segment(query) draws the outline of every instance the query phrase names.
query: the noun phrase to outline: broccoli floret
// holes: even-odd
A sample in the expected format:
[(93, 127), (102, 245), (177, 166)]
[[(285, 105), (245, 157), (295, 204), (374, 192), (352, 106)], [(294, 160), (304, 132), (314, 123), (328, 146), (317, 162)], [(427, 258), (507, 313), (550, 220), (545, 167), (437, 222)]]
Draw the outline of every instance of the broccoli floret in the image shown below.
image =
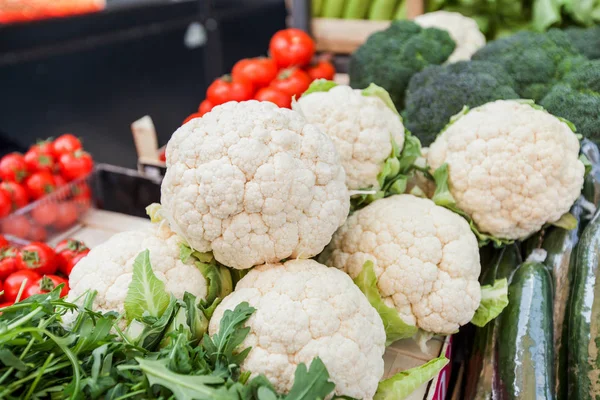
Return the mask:
[(577, 27), (569, 28), (564, 31), (574, 47), (589, 59), (600, 59), (600, 26), (595, 26), (590, 28), (579, 28)]
[(349, 68), (350, 85), (354, 88), (367, 88), (372, 82), (387, 90), (397, 108), (402, 109), (404, 104), (405, 91), (412, 76), (430, 64), (439, 65), (446, 61), (455, 48), (455, 43), (447, 32), (433, 28), (422, 28), (412, 21), (394, 21), (386, 30), (372, 34), (365, 43), (356, 50), (351, 58)]
[(424, 146), (428, 146), (449, 121), (451, 117), (461, 111), (464, 106), (475, 107), (498, 99), (516, 99), (520, 96), (514, 91), (514, 81), (500, 65), (482, 61), (466, 61), (442, 66), (430, 66), (413, 76), (409, 84), (406, 96), (406, 108), (404, 112), (405, 124), (410, 131), (418, 137)]
[(566, 119), (575, 124), (577, 131), (596, 143), (600, 143), (600, 60), (593, 60), (579, 65), (566, 74), (562, 80), (551, 89), (541, 102), (542, 106), (552, 114)]
[(538, 101), (547, 93), (560, 76), (560, 65), (565, 59), (578, 56), (579, 52), (573, 47), (565, 33), (557, 30), (544, 33), (529, 32), (523, 31), (511, 36), (490, 42), (473, 55), (472, 59), (497, 63), (503, 66), (516, 82), (516, 91), (521, 97)]

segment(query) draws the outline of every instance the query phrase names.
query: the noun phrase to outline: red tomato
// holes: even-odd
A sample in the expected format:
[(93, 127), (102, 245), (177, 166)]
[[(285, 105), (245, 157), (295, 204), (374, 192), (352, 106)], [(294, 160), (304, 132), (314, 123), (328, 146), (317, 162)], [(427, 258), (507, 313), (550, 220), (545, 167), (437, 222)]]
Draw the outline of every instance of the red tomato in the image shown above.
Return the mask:
[(208, 99), (206, 99), (202, 101), (199, 106), (198, 113), (201, 116), (211, 111), (214, 106)]
[(18, 270), (17, 258), (19, 251), (16, 247), (8, 247), (3, 250), (0, 254), (0, 280), (4, 280), (8, 276), (14, 272)]
[(89, 250), (87, 246), (81, 241), (72, 238), (68, 238), (60, 241), (55, 247), (55, 252), (58, 254), (65, 252), (71, 252), (75, 254), (85, 250)]
[(284, 70), (277, 76), (279, 77), (271, 83), (271, 87), (276, 89), (291, 96), (295, 95), (298, 99), (302, 93), (310, 86), (311, 81), (308, 75), (300, 69), (296, 68)]
[[(6, 302), (0, 303), (0, 309), (2, 309), (13, 305), (15, 303), (13, 302), (8, 301)], [(1, 315), (1, 311), (0, 313)]]
[(66, 180), (60, 175), (58, 174), (54, 174), (53, 177), (57, 188), (61, 187), (67, 184)]
[(45, 242), (47, 238), (47, 232), (45, 228), (39, 225), (32, 225), (29, 232), (27, 236), (28, 239), (32, 241), (43, 242)]
[(27, 165), (22, 155), (18, 153), (12, 153), (3, 157), (0, 161), (0, 179), (6, 181), (12, 181), (20, 183), (28, 176)]
[(88, 153), (78, 149), (75, 153), (64, 154), (59, 157), (59, 166), (61, 174), (67, 181), (71, 181), (75, 179), (83, 177), (89, 174), (93, 168), (93, 162), (92, 158)]
[(333, 64), (328, 61), (322, 60), (317, 63), (317, 64), (309, 66), (306, 71), (312, 81), (313, 80), (320, 79), (333, 80), (336, 72)]
[[(4, 283), (4, 298), (6, 301), (10, 301), (14, 302), (16, 299), (20, 289), (24, 285), (24, 289), (20, 300), (25, 299), (24, 295), (28, 288), (34, 285), (41, 277), (38, 273), (32, 270), (21, 270), (13, 273), (7, 277)], [(23, 282), (26, 280), (26, 283)]]
[(10, 245), (8, 241), (4, 236), (0, 235), (0, 251), (1, 251)]
[(47, 293), (51, 291), (59, 285), (64, 284), (63, 288), (62, 288), (60, 293), (60, 297), (63, 297), (67, 295), (70, 289), (67, 280), (61, 277), (54, 275), (45, 275), (39, 279), (32, 285), (27, 288), (24, 292), (23, 298), (29, 297), (33, 295)]
[(27, 166), (28, 171), (32, 173), (38, 171), (45, 171), (52, 172), (55, 166), (53, 157), (48, 153), (44, 153), (39, 150), (35, 148), (31, 148), (24, 156), (24, 160)]
[(25, 181), (25, 185), (27, 192), (29, 196), (32, 200), (36, 200), (48, 194), (53, 192), (56, 188), (55, 182), (53, 178), (53, 175), (46, 171), (41, 171), (33, 174)]
[(6, 192), (9, 196), (11, 200), (11, 205), (13, 211), (19, 208), (23, 207), (28, 204), (28, 196), (27, 192), (24, 187), (19, 184), (15, 182), (6, 181), (0, 183), (0, 191)]
[(267, 87), (259, 90), (255, 96), (255, 99), (259, 101), (268, 101), (274, 103), (279, 107), (284, 108), (291, 108), (291, 96), (281, 91), (271, 87)]
[(315, 44), (311, 37), (305, 32), (299, 29), (289, 28), (277, 32), (271, 39), (269, 46), (269, 51), (271, 56), (275, 61), (279, 67), (286, 68), (292, 66), (303, 66), (308, 64), (311, 60), (315, 52)]
[(90, 201), (92, 196), (91, 193), (90, 187), (84, 182), (81, 183), (76, 185), (72, 190), (72, 199), (76, 201)]
[(63, 230), (68, 228), (75, 224), (78, 218), (79, 214), (77, 206), (72, 202), (64, 202), (58, 205), (56, 219), (54, 223), (54, 227), (58, 230)]
[(182, 125), (186, 124), (188, 122), (193, 119), (202, 117), (203, 116), (199, 113), (194, 113), (192, 114), (191, 114), (183, 121)]
[(72, 153), (83, 148), (80, 140), (75, 136), (69, 133), (60, 136), (53, 142), (52, 147), (54, 155), (58, 158), (64, 154)]
[(2, 218), (10, 214), (10, 213), (12, 209), (12, 202), (9, 194), (3, 190), (0, 190), (0, 218)]
[(34, 221), (41, 225), (46, 226), (50, 226), (56, 221), (58, 212), (58, 205), (54, 202), (48, 202), (37, 205), (31, 212), (31, 215)]
[(164, 162), (166, 162), (166, 154), (165, 150), (164, 150), (159, 153), (159, 161)]
[(231, 101), (236, 101), (240, 102), (252, 99), (254, 93), (254, 89), (252, 83), (248, 81), (232, 79), (230, 76), (226, 75), (215, 80), (207, 89), (207, 97), (210, 102), (215, 105), (219, 105)]
[(58, 253), (59, 265), (59, 271), (68, 276), (69, 276), (73, 268), (77, 263), (91, 251), (85, 247), (80, 250), (70, 251), (72, 250), (66, 250)]
[(22, 247), (17, 257), (17, 264), (20, 269), (25, 269), (34, 271), (39, 274), (52, 274), (56, 272), (57, 266), (56, 254), (53, 249), (44, 243), (38, 242), (32, 242), (24, 247)]
[(54, 154), (53, 143), (51, 139), (46, 139), (48, 140), (39, 141), (29, 149), (31, 150), (35, 150), (48, 155), (54, 156)]
[(273, 60), (268, 58), (260, 57), (261, 58), (243, 59), (235, 64), (232, 70), (232, 78), (235, 80), (244, 80), (252, 83), (256, 89), (268, 86), (273, 79), (277, 76), (278, 68), (276, 62)]
[(12, 235), (21, 238), (26, 238), (29, 232), (31, 225), (29, 221), (25, 216), (21, 215), (13, 215), (8, 218), (2, 222), (2, 232), (5, 234)]

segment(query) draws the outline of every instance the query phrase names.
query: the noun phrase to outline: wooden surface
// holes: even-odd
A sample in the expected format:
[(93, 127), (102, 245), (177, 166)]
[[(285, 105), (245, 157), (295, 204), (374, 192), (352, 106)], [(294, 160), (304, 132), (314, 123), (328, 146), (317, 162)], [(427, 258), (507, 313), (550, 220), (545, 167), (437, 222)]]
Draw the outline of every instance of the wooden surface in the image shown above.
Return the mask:
[(316, 42), (317, 51), (329, 52), (345, 54), (350, 54), (363, 43), (372, 33), (386, 29), (391, 22), (387, 21), (351, 20), (320, 18), (313, 18), (311, 25), (311, 30)]

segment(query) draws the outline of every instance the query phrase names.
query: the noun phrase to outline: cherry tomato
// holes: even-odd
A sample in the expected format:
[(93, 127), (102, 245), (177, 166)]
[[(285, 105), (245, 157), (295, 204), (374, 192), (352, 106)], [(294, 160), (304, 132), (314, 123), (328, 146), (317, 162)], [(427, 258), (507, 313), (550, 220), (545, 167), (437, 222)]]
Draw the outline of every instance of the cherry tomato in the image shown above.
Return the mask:
[(59, 285), (64, 284), (63, 288), (62, 288), (60, 293), (60, 297), (63, 297), (67, 295), (70, 289), (67, 280), (61, 277), (54, 275), (45, 275), (39, 279), (32, 285), (27, 288), (24, 292), (23, 298), (29, 297), (33, 295), (47, 293), (51, 291)]
[(10, 213), (12, 209), (12, 202), (9, 194), (3, 190), (0, 190), (0, 218), (4, 217), (10, 214)]
[(166, 152), (167, 151), (163, 150), (159, 153), (159, 161), (164, 162), (166, 162)]
[(0, 281), (2, 281), (8, 276), (14, 272), (18, 270), (17, 258), (19, 251), (16, 247), (9, 247), (4, 249), (0, 253)]
[(54, 174), (53, 176), (55, 183), (56, 187), (59, 188), (66, 185), (67, 183), (65, 179), (60, 175), (58, 174)]
[(38, 141), (37, 143), (30, 148), (30, 150), (35, 150), (42, 153), (47, 154), (54, 157), (54, 153), (53, 142), (50, 138), (46, 140)]
[(291, 96), (295, 95), (297, 99), (310, 85), (311, 81), (308, 75), (300, 69), (296, 68), (284, 70), (277, 76), (279, 77), (271, 83), (271, 87), (276, 89)]
[(78, 207), (72, 202), (64, 202), (58, 205), (56, 219), (54, 223), (54, 227), (58, 230), (62, 231), (70, 227), (76, 223), (79, 215)]
[(27, 238), (31, 225), (29, 221), (25, 216), (21, 215), (14, 215), (5, 219), (2, 223), (2, 232), (5, 234), (15, 236), (21, 238)]
[(0, 251), (1, 251), (10, 245), (8, 241), (4, 236), (0, 235)]
[(50, 226), (57, 220), (58, 206), (55, 202), (49, 202), (47, 203), (39, 204), (31, 211), (31, 215), (34, 221), (41, 225), (46, 226)]
[(182, 126), (193, 119), (202, 117), (203, 116), (199, 113), (194, 113), (192, 114), (191, 114), (183, 121)]
[[(2, 309), (13, 305), (15, 303), (13, 302), (8, 301), (6, 302), (0, 303), (0, 309)], [(2, 314), (0, 311), (0, 315)]]
[(269, 46), (269, 51), (271, 56), (280, 68), (286, 68), (292, 66), (303, 66), (308, 64), (311, 60), (315, 52), (315, 44), (311, 37), (305, 32), (299, 29), (293, 28), (289, 28), (277, 32), (271, 39)]
[(65, 252), (70, 252), (76, 254), (80, 252), (85, 250), (89, 250), (85, 243), (81, 241), (72, 238), (68, 238), (60, 241), (55, 247), (55, 252), (58, 254)]
[(17, 264), (20, 269), (26, 269), (34, 271), (39, 274), (52, 274), (56, 272), (57, 268), (57, 264), (56, 255), (53, 249), (44, 243), (38, 242), (32, 242), (24, 247), (22, 247), (17, 257)]
[(201, 116), (211, 111), (214, 106), (208, 99), (206, 99), (202, 101), (199, 106), (198, 113)]
[(77, 184), (72, 190), (72, 198), (74, 201), (78, 201), (82, 202), (86, 201), (90, 201), (92, 196), (91, 193), (90, 187), (84, 182)]
[(207, 89), (207, 97), (210, 102), (215, 105), (219, 105), (231, 101), (244, 101), (252, 99), (254, 93), (254, 89), (252, 83), (248, 81), (232, 79), (230, 76), (226, 75), (215, 80)]
[(278, 68), (276, 62), (270, 58), (260, 57), (259, 58), (243, 59), (237, 62), (232, 69), (232, 78), (235, 80), (244, 80), (252, 83), (256, 89), (268, 86), (273, 79), (277, 76)]
[(32, 173), (38, 171), (47, 171), (51, 173), (54, 169), (55, 165), (52, 155), (48, 153), (44, 153), (39, 150), (35, 148), (31, 148), (24, 156), (24, 160), (27, 166), (28, 171)]
[(64, 241), (57, 245), (56, 250), (59, 262), (59, 271), (60, 271), (67, 276), (69, 276), (73, 267), (75, 266), (78, 261), (88, 254), (90, 250), (82, 242), (75, 240), (69, 239), (66, 244), (68, 247), (64, 248)]
[(259, 90), (255, 96), (255, 99), (259, 101), (268, 101), (274, 103), (279, 107), (284, 108), (291, 108), (291, 96), (281, 91), (271, 87), (267, 87)]
[(28, 239), (32, 241), (43, 242), (45, 242), (47, 238), (47, 233), (46, 229), (42, 226), (38, 225), (32, 225), (29, 232), (27, 236)]
[(15, 182), (6, 181), (0, 183), (0, 191), (4, 191), (9, 195), (11, 202), (11, 210), (15, 210), (23, 207), (28, 204), (28, 196), (27, 192), (23, 186)]
[(312, 81), (313, 80), (320, 79), (333, 80), (336, 72), (333, 64), (325, 60), (320, 60), (317, 64), (309, 66), (306, 71)]
[(69, 133), (62, 135), (55, 139), (52, 145), (53, 150), (53, 154), (58, 158), (64, 154), (72, 153), (83, 148), (80, 140), (75, 136)]
[(53, 175), (46, 171), (41, 171), (33, 174), (25, 181), (25, 185), (27, 192), (29, 196), (32, 200), (36, 200), (48, 194), (53, 192), (56, 188), (55, 182), (53, 178)]
[[(32, 270), (20, 270), (13, 273), (7, 277), (4, 283), (4, 299), (7, 301), (15, 301), (20, 290), (22, 285), (24, 288), (20, 301), (27, 297), (24, 296), (28, 288), (34, 285), (41, 277), (38, 273)], [(26, 280), (26, 283), (23, 282)]]
[(83, 177), (89, 174), (93, 168), (93, 162), (92, 158), (88, 153), (78, 149), (75, 153), (64, 154), (60, 156), (59, 162), (59, 166), (61, 174), (67, 181), (71, 181), (75, 179)]
[(12, 181), (20, 183), (28, 176), (27, 165), (22, 155), (18, 153), (12, 153), (3, 157), (0, 161), (0, 179), (6, 181)]

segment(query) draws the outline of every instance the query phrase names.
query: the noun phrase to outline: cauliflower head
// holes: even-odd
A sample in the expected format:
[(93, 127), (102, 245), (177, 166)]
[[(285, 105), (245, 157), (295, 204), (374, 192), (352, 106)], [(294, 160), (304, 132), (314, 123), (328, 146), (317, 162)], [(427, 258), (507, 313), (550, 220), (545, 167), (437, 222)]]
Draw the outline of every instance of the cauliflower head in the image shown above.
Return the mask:
[(178, 298), (182, 298), (186, 291), (201, 299), (205, 298), (208, 293), (208, 281), (195, 265), (183, 263), (180, 259), (180, 247), (181, 239), (166, 226), (156, 224), (146, 230), (122, 232), (112, 236), (109, 240), (93, 248), (73, 269), (69, 277), (70, 290), (68, 296), (69, 301), (79, 298), (87, 291), (96, 290), (97, 294), (94, 300), (94, 309), (102, 312), (113, 311), (124, 314), (124, 304), (128, 289), (132, 280), (134, 259), (144, 250), (149, 250), (152, 268), (156, 277), (165, 283), (165, 289)]
[(224, 265), (238, 269), (245, 269), (268, 262), (276, 262), (289, 257), (309, 258), (321, 252), (335, 231), (345, 220), (349, 211), (349, 196), (345, 183), (345, 174), (332, 141), (316, 127), (310, 124), (296, 111), (280, 108), (269, 102), (248, 101), (239, 103), (231, 102), (216, 107), (201, 118), (194, 119), (185, 124), (174, 133), (166, 148), (167, 169), (161, 188), (161, 203), (173, 229), (183, 237), (191, 247), (200, 252), (213, 252), (215, 259)]
[(449, 190), (459, 209), (463, 211), (473, 220), (479, 231), (503, 239), (513, 240), (525, 238), (542, 228), (547, 223), (557, 222), (568, 211), (580, 194), (584, 176), (584, 164), (579, 159), (579, 141), (568, 123), (548, 113), (539, 107), (523, 101), (500, 100), (480, 106), (454, 118), (454, 122), (443, 131), (429, 148), (428, 163), (434, 169), (447, 165)]
[(355, 278), (361, 273), (366, 262), (371, 261), (377, 280), (377, 287), (385, 304), (397, 310), (402, 320), (407, 324), (429, 332), (449, 334), (470, 321), (479, 305), (481, 293), (479, 284), (480, 264), (478, 243), (466, 220), (445, 208), (438, 206), (431, 200), (408, 195), (395, 195), (375, 202), (352, 214), (335, 235), (331, 243), (321, 256), (320, 261), (331, 267), (339, 268)]
[(215, 310), (209, 325), (209, 334), (215, 334), (225, 310), (233, 310), (240, 302), (247, 302), (256, 310), (246, 324), (251, 330), (240, 348), (251, 346), (252, 350), (242, 364), (242, 370), (250, 371), (255, 375), (264, 374), (279, 392), (287, 393), (293, 384), (295, 367), (301, 363), (309, 364), (316, 356), (320, 357), (329, 372), (331, 381), (336, 385), (335, 394), (372, 400), (384, 371), (383, 355), (385, 347), (385, 331), (380, 317), (358, 288), (347, 275), (338, 270), (329, 268), (312, 260), (292, 260), (281, 264), (262, 265), (253, 269), (239, 281), (234, 292), (227, 296)]
[(356, 190), (372, 188), (378, 191), (381, 187), (380, 174), (386, 162), (393, 150), (392, 139), (401, 151), (404, 143), (404, 127), (401, 119), (397, 113), (393, 110), (380, 98), (376, 96), (365, 95), (362, 90), (354, 89), (345, 85), (338, 85), (326, 91), (316, 91), (302, 97), (294, 106), (306, 118), (308, 122), (314, 125), (331, 138), (339, 154), (346, 173), (346, 184), (350, 190)]
[(472, 55), (479, 49), (486, 44), (485, 37), (479, 28), (475, 20), (456, 12), (440, 11), (436, 11), (418, 16), (413, 20), (419, 25), (424, 28), (436, 28), (446, 30), (450, 36), (456, 43), (456, 47), (446, 62), (451, 63), (459, 61), (470, 60)]

